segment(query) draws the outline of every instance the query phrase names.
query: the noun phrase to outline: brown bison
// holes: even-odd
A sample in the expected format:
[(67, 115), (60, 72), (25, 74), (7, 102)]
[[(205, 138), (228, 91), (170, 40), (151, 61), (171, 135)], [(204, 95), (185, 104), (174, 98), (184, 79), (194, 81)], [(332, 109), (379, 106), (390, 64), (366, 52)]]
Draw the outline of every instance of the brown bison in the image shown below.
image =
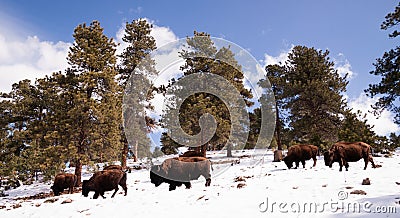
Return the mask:
[(109, 165), (107, 166), (106, 166), (102, 169), (105, 170), (110, 170), (114, 169), (123, 171), (123, 167), (119, 165)]
[(303, 166), (304, 169), (305, 167), (305, 162), (306, 160), (310, 160), (312, 158), (314, 162), (313, 167), (317, 166), (316, 165), (316, 157), (318, 153), (318, 147), (313, 145), (294, 145), (290, 147), (289, 147), (287, 155), (283, 158), (283, 160), (288, 168), (291, 169), (293, 166), (293, 162), (295, 162), (297, 166), (293, 169), (297, 169), (299, 166), (299, 162), (301, 162)]
[(198, 152), (193, 150), (189, 150), (185, 152), (182, 154), (178, 156), (180, 157), (203, 157), (203, 154), (200, 152)]
[(343, 164), (348, 172), (349, 162), (356, 162), (360, 160), (360, 159), (364, 159), (365, 164), (364, 169), (365, 171), (369, 162), (371, 162), (373, 168), (375, 168), (375, 165), (373, 161), (372, 154), (371, 146), (363, 142), (336, 142), (328, 151), (324, 152), (324, 160), (326, 166), (332, 167), (333, 162), (338, 162), (340, 167), (338, 171), (342, 171)]
[(108, 170), (105, 170), (97, 172), (88, 180), (84, 180), (82, 183), (82, 193), (86, 198), (90, 191), (94, 191), (93, 199), (97, 199), (99, 195), (105, 198), (104, 193), (105, 191), (109, 191), (114, 190), (114, 192), (111, 197), (112, 199), (118, 190), (119, 190), (118, 185), (120, 185), (124, 190), (126, 197), (127, 193), (127, 187), (126, 182), (127, 178), (126, 173), (120, 170), (116, 169), (112, 169)]
[(69, 194), (73, 193), (73, 188), (75, 185), (77, 181), (77, 176), (73, 174), (69, 173), (61, 173), (56, 175), (53, 186), (49, 187), (53, 190), (54, 195), (57, 196), (67, 188), (68, 188), (68, 192)]
[(187, 189), (191, 188), (190, 180), (197, 180), (202, 175), (206, 180), (205, 186), (210, 186), (211, 181), (211, 177), (210, 170), (211, 162), (207, 158), (201, 157), (177, 157), (175, 158), (166, 159), (161, 165), (153, 165), (150, 171), (150, 176), (151, 182), (157, 187), (164, 182), (169, 184), (169, 190), (171, 191), (184, 184)]

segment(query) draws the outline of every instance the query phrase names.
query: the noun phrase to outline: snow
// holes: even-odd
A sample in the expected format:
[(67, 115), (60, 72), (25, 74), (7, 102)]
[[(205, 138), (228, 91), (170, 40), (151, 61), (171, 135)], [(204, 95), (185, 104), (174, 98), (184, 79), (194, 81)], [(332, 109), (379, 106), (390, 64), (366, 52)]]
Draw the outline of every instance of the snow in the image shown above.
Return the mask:
[[(13, 190), (5, 191), (9, 196), (0, 198), (0, 212), (0, 217), (39, 217), (136, 217), (140, 218), (153, 217), (221, 217), (307, 217), (311, 216), (322, 217), (400, 217), (400, 185), (395, 183), (400, 181), (399, 173), (400, 161), (400, 152), (398, 148), (392, 157), (374, 157), (374, 161), (383, 167), (373, 169), (369, 163), (367, 170), (363, 170), (363, 161), (350, 164), (349, 171), (339, 172), (337, 162), (330, 168), (324, 165), (323, 156), (319, 157), (315, 168), (311, 168), (312, 160), (306, 162), (306, 168), (292, 169), (288, 170), (283, 162), (272, 162), (273, 154), (272, 150), (262, 151), (240, 151), (234, 152), (234, 158), (225, 158), (223, 153), (207, 153), (213, 163), (211, 187), (204, 187), (205, 179), (201, 178), (197, 181), (192, 181), (192, 189), (186, 189), (182, 186), (173, 191), (168, 191), (168, 185), (164, 183), (159, 188), (150, 183), (149, 170), (134, 170), (128, 174), (128, 195), (124, 196), (121, 187), (115, 198), (110, 198), (112, 191), (105, 193), (106, 199), (92, 199), (93, 192), (86, 198), (79, 193), (71, 194), (64, 194), (60, 196), (34, 200), (19, 200), (18, 197), (35, 195), (41, 192), (50, 193), (51, 182), (45, 183), (36, 182), (31, 185), (24, 185)], [(349, 194), (356, 189), (365, 191), (366, 195)], [(371, 185), (361, 185), (362, 179), (370, 178)], [(89, 178), (92, 173), (86, 172), (82, 178)], [(153, 162), (158, 163), (168, 157), (163, 157)], [(234, 181), (238, 177), (242, 177), (245, 181)], [(61, 203), (68, 199), (72, 199), (71, 203)], [(237, 188), (239, 183), (246, 184), (241, 188)], [(13, 206), (18, 204), (21, 206), (14, 210)], [(50, 200), (57, 199), (53, 202), (45, 202)]]

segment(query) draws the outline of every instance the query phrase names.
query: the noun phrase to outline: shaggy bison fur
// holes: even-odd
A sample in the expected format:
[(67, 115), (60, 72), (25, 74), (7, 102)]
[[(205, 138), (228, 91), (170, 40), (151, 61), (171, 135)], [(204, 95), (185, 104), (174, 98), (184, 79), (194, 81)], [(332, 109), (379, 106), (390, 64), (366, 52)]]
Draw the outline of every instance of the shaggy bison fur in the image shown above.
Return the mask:
[(182, 154), (178, 156), (180, 157), (203, 157), (203, 153), (192, 150), (189, 150), (185, 152)]
[(324, 152), (324, 159), (325, 165), (331, 167), (334, 162), (338, 162), (340, 167), (338, 171), (342, 171), (343, 164), (348, 172), (349, 162), (356, 162), (360, 160), (360, 159), (364, 159), (365, 164), (364, 169), (365, 171), (369, 162), (371, 162), (373, 168), (375, 168), (375, 165), (373, 161), (372, 154), (372, 150), (371, 146), (366, 143), (362, 142), (336, 142), (328, 151)]
[(64, 189), (68, 188), (68, 192), (69, 194), (73, 193), (73, 188), (75, 185), (77, 181), (77, 176), (73, 174), (67, 173), (61, 173), (56, 175), (53, 186), (49, 187), (53, 190), (54, 195), (57, 196), (64, 191)]
[(126, 182), (127, 178), (126, 173), (120, 170), (116, 169), (112, 169), (108, 170), (105, 170), (97, 172), (88, 180), (84, 180), (82, 183), (82, 193), (86, 198), (91, 190), (95, 192), (93, 196), (94, 199), (97, 199), (100, 194), (104, 199), (104, 192), (114, 190), (114, 192), (111, 197), (113, 198), (118, 190), (119, 190), (118, 185), (120, 185), (124, 190), (126, 197), (127, 193), (127, 187)]
[(318, 153), (318, 147), (313, 145), (294, 145), (290, 147), (289, 147), (288, 151), (287, 156), (283, 158), (284, 161), (287, 167), (290, 169), (293, 167), (293, 162), (297, 163), (296, 164), (295, 170), (299, 167), (299, 162), (301, 162), (303, 166), (304, 169), (305, 167), (305, 162), (306, 160), (310, 160), (312, 158), (314, 162), (313, 167), (317, 166), (316, 165), (316, 157)]
[(169, 184), (169, 190), (171, 191), (184, 184), (187, 189), (191, 188), (190, 180), (197, 180), (202, 175), (206, 180), (205, 186), (210, 186), (211, 180), (211, 176), (210, 172), (211, 162), (207, 158), (201, 157), (177, 157), (175, 158), (166, 159), (161, 165), (153, 165), (150, 171), (150, 176), (151, 182), (157, 187), (165, 182)]

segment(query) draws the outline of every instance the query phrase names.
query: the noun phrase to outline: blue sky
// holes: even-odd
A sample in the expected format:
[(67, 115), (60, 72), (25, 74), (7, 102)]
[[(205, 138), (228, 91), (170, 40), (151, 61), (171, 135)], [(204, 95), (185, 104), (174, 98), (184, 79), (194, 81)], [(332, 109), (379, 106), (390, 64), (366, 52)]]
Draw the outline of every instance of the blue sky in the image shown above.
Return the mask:
[[(51, 1), (37, 0), (33, 1), (9, 0), (1, 0), (0, 5), (0, 73), (2, 80), (0, 84), (0, 91), (4, 91), (23, 75), (27, 77), (41, 76), (64, 68), (66, 63), (62, 60), (68, 47), (73, 41), (72, 34), (75, 27), (81, 23), (89, 23), (93, 20), (99, 20), (107, 36), (115, 38), (125, 22), (140, 18), (148, 18), (157, 28), (158, 39), (163, 42), (192, 35), (194, 30), (207, 32), (216, 37), (220, 37), (233, 42), (248, 50), (262, 65), (285, 59), (285, 55), (293, 45), (302, 45), (330, 51), (330, 57), (336, 64), (338, 69), (352, 74), (346, 95), (353, 108), (368, 111), (368, 104), (375, 101), (364, 96), (363, 91), (371, 83), (377, 83), (380, 79), (369, 74), (374, 68), (372, 64), (386, 51), (398, 45), (398, 39), (388, 39), (388, 31), (381, 30), (380, 26), (386, 14), (393, 11), (399, 2), (388, 0), (318, 0), (214, 1), (126, 1), (79, 1), (75, 0), (65, 1)], [(383, 126), (378, 128), (387, 128), (381, 134), (387, 134), (390, 130), (400, 132), (397, 126), (388, 123), (392, 114), (388, 112), (378, 120), (369, 117), (371, 124)]]

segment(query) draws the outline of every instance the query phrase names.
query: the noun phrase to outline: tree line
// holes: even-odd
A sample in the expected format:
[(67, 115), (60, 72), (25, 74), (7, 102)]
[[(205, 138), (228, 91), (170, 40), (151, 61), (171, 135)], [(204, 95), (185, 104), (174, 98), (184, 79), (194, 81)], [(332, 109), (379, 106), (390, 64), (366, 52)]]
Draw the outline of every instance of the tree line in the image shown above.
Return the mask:
[[(103, 33), (103, 29), (98, 21), (94, 21), (88, 25), (80, 23), (73, 31), (74, 42), (69, 51), (67, 57), (69, 68), (34, 81), (22, 80), (12, 85), (12, 90), (8, 93), (1, 93), (0, 110), (0, 177), (13, 176), (28, 179), (40, 173), (49, 179), (68, 165), (75, 167), (75, 173), (81, 182), (82, 165), (119, 160), (124, 167), (130, 154), (134, 153), (133, 157), (151, 157), (155, 155), (176, 153), (178, 147), (183, 146), (173, 141), (165, 132), (160, 136), (161, 148), (152, 149), (150, 139), (146, 136), (156, 125), (168, 129), (173, 127), (165, 125), (171, 117), (166, 107), (160, 121), (152, 118), (145, 112), (155, 110), (151, 102), (156, 93), (163, 93), (178, 80), (195, 73), (206, 72), (221, 76), (231, 83), (239, 92), (248, 108), (253, 107), (248, 113), (249, 118), (248, 135), (245, 149), (253, 149), (260, 135), (261, 121), (261, 110), (253, 99), (252, 92), (243, 85), (244, 77), (241, 68), (229, 47), (216, 48), (208, 33), (195, 31), (194, 36), (185, 38), (189, 47), (181, 51), (180, 55), (186, 62), (181, 68), (183, 76), (157, 88), (149, 80), (142, 83), (144, 87), (131, 87), (129, 77), (142, 73), (145, 79), (158, 74), (151, 59), (145, 71), (134, 71), (138, 64), (156, 49), (155, 40), (150, 34), (153, 25), (141, 19), (126, 23), (123, 41), (128, 45), (120, 55), (116, 54), (117, 43)], [(378, 149), (390, 149), (400, 145), (400, 137), (393, 133), (388, 137), (376, 135), (361, 112), (352, 112), (343, 96), (348, 82), (346, 77), (340, 76), (329, 57), (329, 51), (299, 45), (290, 50), (287, 62), (265, 67), (266, 77), (258, 82), (260, 86), (267, 88), (270, 81), (275, 98), (275, 132), (271, 143), (266, 140), (264, 147), (275, 147), (279, 150), (296, 143), (313, 144), (323, 149), (337, 141), (363, 141)], [(179, 120), (184, 131), (192, 136), (200, 132), (199, 118), (205, 113), (213, 115), (217, 124), (217, 129), (211, 140), (206, 143), (201, 142), (198, 151), (204, 154), (207, 149), (228, 149), (228, 156), (235, 145), (228, 142), (230, 131), (233, 125), (229, 116), (228, 108), (218, 97), (208, 93), (197, 93), (186, 98), (180, 108)], [(379, 101), (373, 106), (377, 115), (384, 109), (388, 109), (395, 113), (395, 122), (399, 125), (400, 113), (398, 103), (400, 94), (399, 51), (398, 47), (387, 52), (374, 63), (375, 70), (369, 73), (382, 77), (378, 84), (371, 84), (365, 92), (372, 97), (379, 96)], [(134, 108), (123, 110), (123, 98), (126, 87), (151, 91), (135, 98), (124, 99), (147, 108), (144, 112)], [(400, 3), (393, 12), (387, 15), (381, 27), (383, 30), (396, 27), (400, 19)], [(121, 113), (142, 114), (146, 119), (134, 121), (139, 124), (126, 131)], [(400, 34), (395, 30), (388, 36), (395, 38)], [(129, 143), (125, 135), (133, 135), (134, 141)], [(204, 55), (214, 58), (191, 58)]]

